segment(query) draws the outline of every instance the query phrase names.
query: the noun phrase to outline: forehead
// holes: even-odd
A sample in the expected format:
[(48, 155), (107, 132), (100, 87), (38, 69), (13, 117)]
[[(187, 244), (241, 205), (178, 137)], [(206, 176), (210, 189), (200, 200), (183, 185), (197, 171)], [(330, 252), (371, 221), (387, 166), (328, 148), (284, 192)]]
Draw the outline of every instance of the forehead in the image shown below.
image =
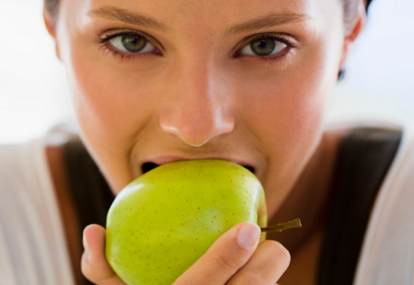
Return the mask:
[(73, 0), (69, 1), (64, 1), (72, 12), (79, 16), (90, 16), (90, 12), (105, 7), (114, 7), (133, 12), (138, 12), (142, 15), (147, 15), (172, 28), (182, 26), (195, 28), (199, 25), (208, 26), (213, 29), (218, 28), (262, 16), (272, 14), (292, 13), (305, 15), (310, 19), (318, 19), (329, 14), (336, 15), (337, 9), (341, 7), (338, 0), (224, 0), (171, 0), (167, 1), (163, 0)]
[(209, 16), (236, 16), (238, 15), (256, 11), (263, 12), (274, 9), (285, 9), (297, 10), (303, 8), (313, 2), (317, 2), (320, 0), (234, 0), (171, 0), (167, 1), (163, 0), (86, 0), (76, 0), (72, 2), (89, 3), (84, 6), (95, 7), (108, 5), (143, 11), (151, 11), (159, 13), (160, 17), (167, 16), (172, 14), (176, 16), (185, 16), (189, 17), (197, 15), (198, 16), (204, 15)]

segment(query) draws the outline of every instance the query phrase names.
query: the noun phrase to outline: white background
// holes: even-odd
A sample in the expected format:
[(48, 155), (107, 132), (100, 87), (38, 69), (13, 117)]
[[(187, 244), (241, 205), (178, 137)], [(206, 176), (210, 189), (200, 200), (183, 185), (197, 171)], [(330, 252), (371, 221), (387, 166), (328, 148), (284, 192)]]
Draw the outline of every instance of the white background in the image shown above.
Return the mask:
[[(73, 117), (69, 91), (67, 86), (63, 68), (55, 58), (53, 45), (43, 26), (41, 15), (42, 1), (12, 0), (0, 0), (0, 143), (20, 142), (42, 134), (53, 125), (62, 120), (68, 120)], [(394, 122), (414, 122), (414, 15), (414, 0), (375, 0), (368, 23), (363, 35), (354, 47), (348, 64), (346, 80), (339, 85), (337, 91), (328, 103), (327, 112), (328, 123), (352, 119), (363, 120), (386, 120)]]

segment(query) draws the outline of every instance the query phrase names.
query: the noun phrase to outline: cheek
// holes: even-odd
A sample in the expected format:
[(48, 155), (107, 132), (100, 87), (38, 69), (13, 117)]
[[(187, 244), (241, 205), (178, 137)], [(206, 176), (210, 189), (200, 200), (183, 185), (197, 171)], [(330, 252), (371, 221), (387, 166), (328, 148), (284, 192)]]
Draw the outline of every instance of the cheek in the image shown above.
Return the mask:
[(261, 104), (251, 105), (253, 111), (248, 120), (251, 126), (251, 130), (255, 130), (257, 137), (261, 138), (262, 148), (267, 155), (266, 160), (266, 170), (263, 176), (263, 182), (266, 193), (266, 198), (269, 214), (269, 216), (273, 216), (276, 211), (288, 196), (295, 182), (319, 143), (322, 134), (323, 118), (323, 98), (322, 94), (313, 94), (311, 89), (304, 89), (292, 87), (287, 90), (279, 89), (280, 93), (277, 92), (272, 99), (270, 94)]
[[(109, 68), (100, 60), (92, 60), (77, 50), (73, 55), (71, 64), (72, 68), (72, 81), (73, 85), (76, 89), (74, 93), (77, 109), (80, 114), (87, 117), (86, 124), (93, 124), (97, 130), (110, 130), (122, 138), (128, 133), (128, 128), (139, 122), (141, 117), (146, 115), (141, 110), (146, 110), (148, 106), (145, 106), (145, 100), (139, 100), (139, 97), (143, 97), (144, 91), (139, 89), (140, 84), (138, 82), (134, 84), (114, 69)], [(106, 131), (99, 135), (109, 134)], [(140, 104), (134, 104), (134, 102), (140, 102)]]
[(261, 138), (268, 152), (272, 153), (276, 151), (282, 153), (289, 153), (303, 145), (303, 138), (310, 136), (313, 132), (317, 132), (322, 122), (326, 97), (334, 84), (327, 67), (323, 63), (317, 54), (313, 59), (311, 58), (306, 61), (302, 61), (300, 66), (292, 67), (287, 71), (279, 74), (270, 75), (248, 85), (241, 87), (240, 92), (244, 93), (243, 98), (246, 98), (243, 104), (239, 109), (245, 119), (245, 123), (250, 126), (250, 130), (258, 132), (257, 136)]
[(324, 105), (326, 95), (324, 91), (318, 83), (312, 84), (310, 82), (318, 82), (318, 80), (300, 83), (293, 80), (268, 87), (267, 93), (261, 93), (252, 100), (247, 103), (249, 112), (245, 112), (245, 122), (249, 127), (252, 132), (256, 132), (257, 137), (261, 138), (261, 142), (265, 152), (269, 154), (269, 164), (278, 168), (279, 175), (290, 173), (290, 165), (312, 147), (315, 138), (319, 133), (323, 123)]
[(141, 86), (137, 78), (122, 72), (109, 65), (100, 57), (96, 55), (96, 51), (88, 52), (88, 48), (74, 45), (72, 49), (70, 60), (66, 63), (69, 74), (69, 78), (73, 91), (75, 111), (80, 129), (82, 139), (107, 179), (113, 189), (116, 193), (131, 180), (132, 176), (130, 168), (130, 151), (135, 142), (135, 135), (144, 125), (149, 116), (150, 103), (144, 98), (148, 97), (147, 92)]
[(269, 210), (269, 216), (283, 202), (298, 177), (319, 143), (322, 133), (324, 118), (324, 110), (326, 98), (336, 84), (335, 68), (336, 64), (336, 57), (325, 55), (325, 49), (319, 47), (318, 49), (310, 50), (301, 57), (300, 63), (292, 65), (289, 69), (271, 74), (271, 68), (268, 76), (262, 76), (260, 80), (241, 87), (242, 96), (245, 100), (239, 109), (243, 112), (244, 123), (249, 127), (249, 131), (253, 133), (260, 139), (261, 147), (267, 155), (267, 168), (264, 174), (264, 182)]

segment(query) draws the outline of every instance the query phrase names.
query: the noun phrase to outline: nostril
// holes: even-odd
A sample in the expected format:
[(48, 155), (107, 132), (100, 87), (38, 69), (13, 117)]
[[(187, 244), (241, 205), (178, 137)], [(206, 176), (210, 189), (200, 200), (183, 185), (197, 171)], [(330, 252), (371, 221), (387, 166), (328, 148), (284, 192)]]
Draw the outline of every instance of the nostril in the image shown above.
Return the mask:
[(158, 164), (151, 162), (147, 162), (142, 164), (141, 169), (141, 170), (144, 175), (147, 171), (148, 172), (153, 169), (159, 166)]

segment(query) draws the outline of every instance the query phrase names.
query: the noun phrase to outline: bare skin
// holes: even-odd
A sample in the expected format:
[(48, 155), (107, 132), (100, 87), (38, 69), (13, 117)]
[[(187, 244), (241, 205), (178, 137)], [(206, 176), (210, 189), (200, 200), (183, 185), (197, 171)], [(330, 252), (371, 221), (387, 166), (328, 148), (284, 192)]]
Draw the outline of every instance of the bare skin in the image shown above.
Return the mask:
[[(258, 244), (257, 238), (248, 249), (237, 246), (236, 234), (242, 225), (238, 225), (220, 238), (204, 256), (177, 280), (177, 284), (195, 284), (190, 281), (200, 280), (199, 284), (213, 280), (218, 284), (273, 284), (278, 282), (290, 263), (291, 258), (321, 226), (318, 220), (326, 202), (330, 173), (320, 173), (320, 169), (332, 169), (334, 146), (324, 133), (323, 117), (325, 100), (335, 87), (338, 73), (345, 60), (349, 47), (358, 35), (364, 20), (362, 0), (357, 16), (350, 27), (344, 26), (341, 1), (323, 0), (289, 0), (173, 1), (88, 1), (75, 0), (61, 2), (59, 18), (55, 21), (45, 12), (46, 27), (56, 42), (57, 54), (67, 71), (82, 139), (116, 194), (135, 177), (142, 174), (141, 165), (147, 161), (170, 161), (174, 159), (217, 158), (242, 161), (254, 167), (255, 173), (266, 189), (266, 200), (270, 222), (298, 216), (302, 218), (307, 227), (288, 238), (275, 240), (270, 239)], [(92, 224), (84, 230), (83, 274), (96, 284), (122, 284), (106, 263), (103, 253), (105, 229)], [(258, 55), (252, 48), (252, 40), (264, 35), (273, 42), (271, 55)], [(250, 30), (241, 29), (253, 18), (267, 16), (272, 12), (273, 26), (250, 25)], [(143, 43), (143, 48), (138, 53), (125, 50), (126, 32), (135, 36), (127, 38), (133, 43)], [(154, 18), (161, 24), (136, 19), (138, 13)], [(246, 224), (253, 238), (259, 227)], [(313, 203), (309, 203), (309, 196), (315, 197)], [(269, 41), (259, 44), (264, 47)]]

